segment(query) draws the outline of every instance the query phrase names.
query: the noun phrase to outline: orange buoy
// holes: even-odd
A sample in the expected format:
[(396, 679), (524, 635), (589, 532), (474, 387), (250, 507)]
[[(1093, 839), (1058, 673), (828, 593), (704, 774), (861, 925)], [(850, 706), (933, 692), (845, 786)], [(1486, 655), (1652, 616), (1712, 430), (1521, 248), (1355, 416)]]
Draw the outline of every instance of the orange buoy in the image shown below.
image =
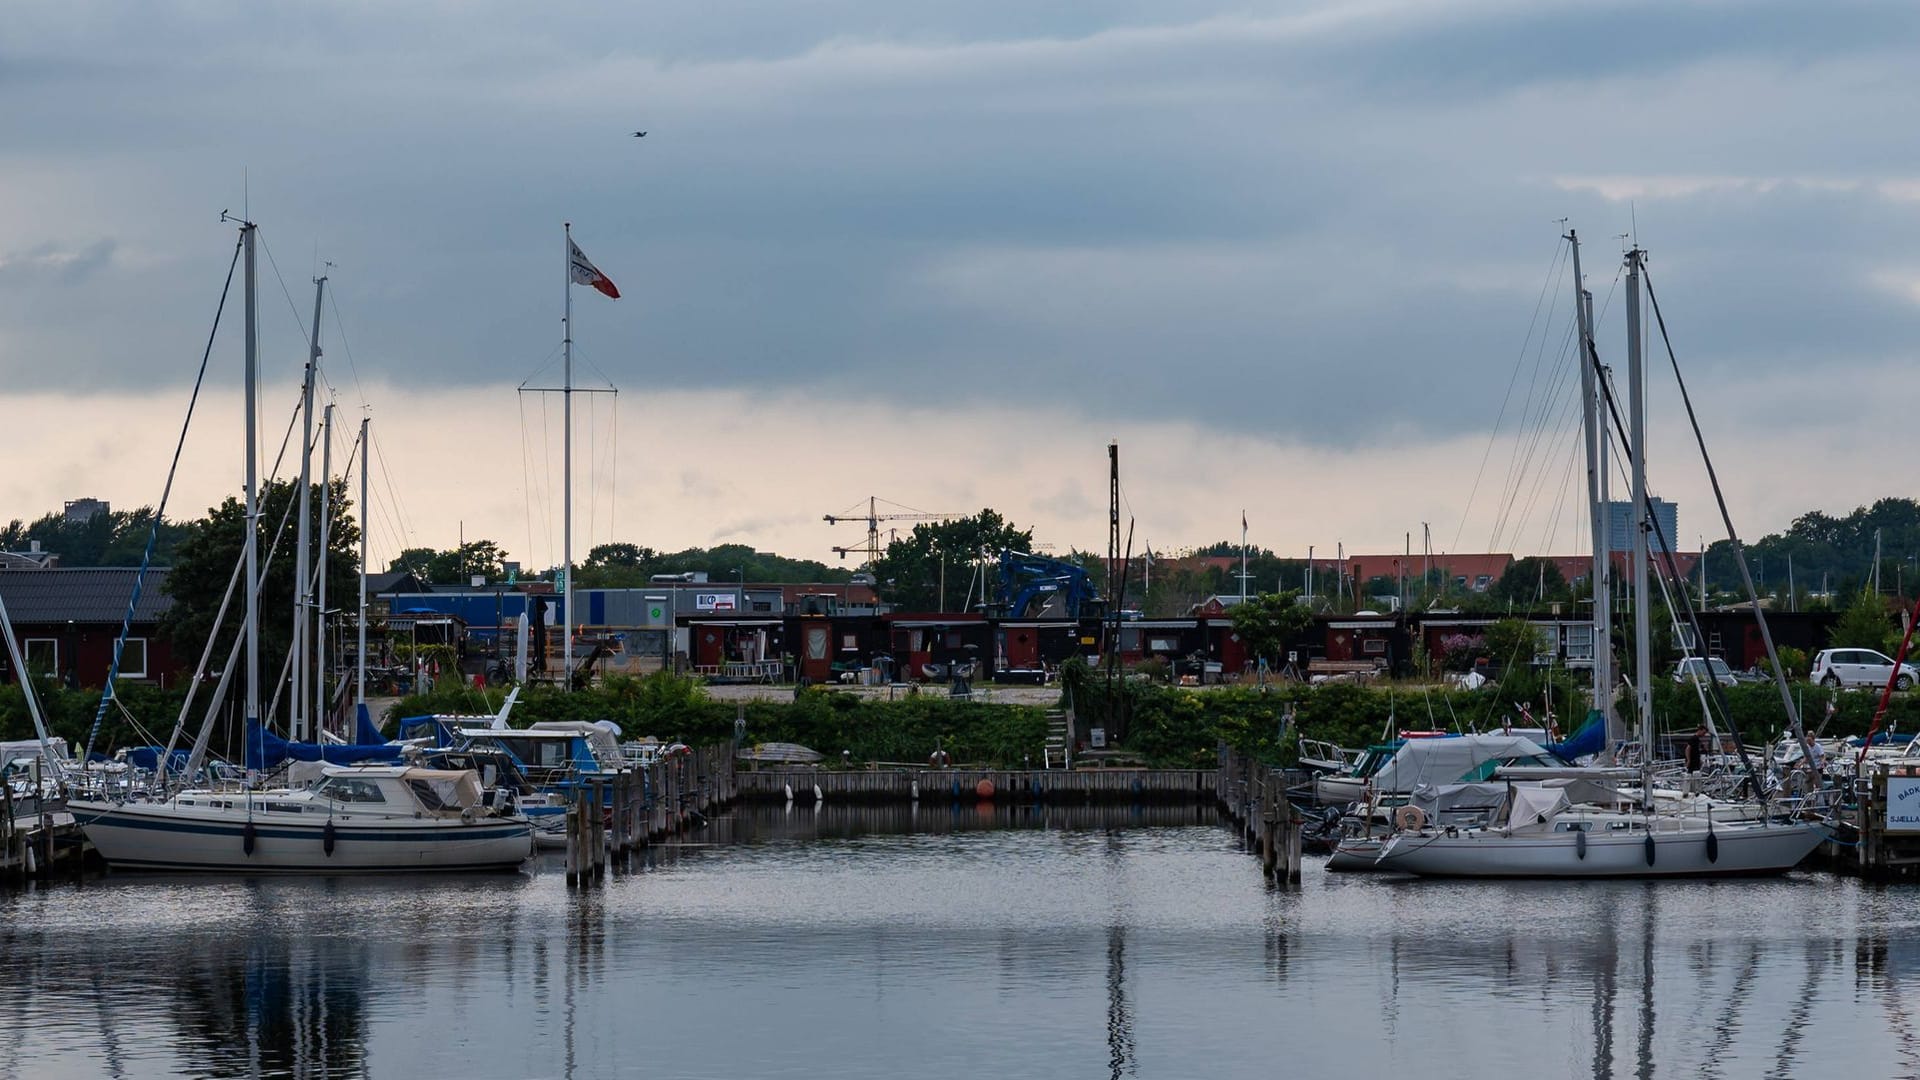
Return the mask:
[(977, 783), (975, 788), (976, 794), (980, 799), (990, 799), (994, 796), (995, 788), (991, 780), (984, 778)]

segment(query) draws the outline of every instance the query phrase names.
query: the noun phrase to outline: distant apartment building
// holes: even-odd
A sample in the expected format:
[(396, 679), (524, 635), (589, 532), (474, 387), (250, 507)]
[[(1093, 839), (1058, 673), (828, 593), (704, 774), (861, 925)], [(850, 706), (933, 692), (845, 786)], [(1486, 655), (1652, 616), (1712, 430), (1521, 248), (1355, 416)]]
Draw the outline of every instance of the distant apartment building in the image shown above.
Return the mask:
[(71, 523), (86, 523), (96, 516), (110, 512), (110, 504), (106, 501), (89, 497), (64, 502), (63, 515), (64, 520)]
[[(1606, 531), (1609, 552), (1630, 552), (1633, 548), (1633, 532), (1636, 518), (1632, 502), (1623, 500), (1606, 502)], [(1649, 551), (1662, 551), (1661, 537), (1665, 538), (1668, 550), (1678, 551), (1685, 547), (1679, 541), (1677, 526), (1677, 505), (1656, 497), (1649, 498), (1658, 531), (1648, 534)]]

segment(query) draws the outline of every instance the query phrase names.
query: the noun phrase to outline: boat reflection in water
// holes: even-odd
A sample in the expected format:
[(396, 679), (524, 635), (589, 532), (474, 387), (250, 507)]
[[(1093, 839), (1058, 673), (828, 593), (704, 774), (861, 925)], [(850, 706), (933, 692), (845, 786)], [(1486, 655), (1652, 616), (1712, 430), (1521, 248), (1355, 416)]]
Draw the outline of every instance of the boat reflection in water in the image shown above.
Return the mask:
[(897, 1077), (905, 1060), (927, 1075), (1274, 1076), (1412, 1075), (1460, 1061), (1491, 1075), (1595, 1076), (1920, 1075), (1920, 950), (1904, 895), (1814, 874), (1743, 882), (1472, 882), (1328, 874), (1312, 861), (1300, 888), (1275, 888), (1206, 808), (759, 806), (721, 818), (584, 889), (568, 889), (552, 856), (519, 875), (303, 878), (130, 875), (0, 895), (0, 1076), (372, 1076), (832, 1075), (841, 1080)]

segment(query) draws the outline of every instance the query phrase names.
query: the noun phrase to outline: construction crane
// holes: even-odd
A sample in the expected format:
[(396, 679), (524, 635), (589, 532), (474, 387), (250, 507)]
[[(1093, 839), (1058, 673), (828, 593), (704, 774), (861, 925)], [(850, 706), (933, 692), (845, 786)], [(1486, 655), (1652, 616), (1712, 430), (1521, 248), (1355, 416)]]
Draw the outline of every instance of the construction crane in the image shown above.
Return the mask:
[(866, 523), (868, 533), (865, 548), (836, 546), (831, 549), (843, 559), (850, 553), (863, 552), (868, 566), (876, 562), (881, 554), (880, 537), (880, 523), (884, 521), (946, 521), (963, 515), (926, 513), (903, 508), (911, 512), (897, 513), (880, 513), (877, 509), (878, 497), (869, 496), (867, 512), (863, 517), (851, 512), (823, 515), (827, 524)]

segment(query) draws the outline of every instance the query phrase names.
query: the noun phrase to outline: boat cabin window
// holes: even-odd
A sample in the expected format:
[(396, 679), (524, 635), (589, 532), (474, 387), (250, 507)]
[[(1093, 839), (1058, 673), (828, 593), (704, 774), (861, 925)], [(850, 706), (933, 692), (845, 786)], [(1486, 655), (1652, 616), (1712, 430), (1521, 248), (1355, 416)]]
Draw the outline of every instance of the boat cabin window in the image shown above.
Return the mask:
[(570, 739), (511, 739), (501, 738), (499, 743), (528, 765), (539, 767), (567, 766), (572, 762)]
[(453, 778), (442, 777), (434, 779), (409, 778), (407, 783), (423, 809), (430, 812), (444, 810), (460, 810), (472, 802), (471, 797), (462, 794), (460, 780)]
[(346, 803), (382, 803), (386, 801), (379, 785), (369, 780), (337, 776), (326, 779), (318, 789), (319, 794), (335, 802)]
[(1585, 832), (1591, 830), (1593, 823), (1589, 821), (1563, 821), (1555, 822), (1554, 831), (1563, 832)]

